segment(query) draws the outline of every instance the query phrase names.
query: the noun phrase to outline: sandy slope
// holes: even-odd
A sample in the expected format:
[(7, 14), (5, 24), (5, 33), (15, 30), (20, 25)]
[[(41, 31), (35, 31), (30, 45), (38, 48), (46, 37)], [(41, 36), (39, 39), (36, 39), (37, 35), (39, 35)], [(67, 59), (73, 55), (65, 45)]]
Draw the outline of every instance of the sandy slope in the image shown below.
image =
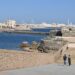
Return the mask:
[(53, 52), (52, 54), (50, 53), (40, 53), (36, 51), (32, 52), (18, 51), (16, 51), (12, 50), (14, 51), (10, 50), (0, 50), (0, 72), (2, 70), (13, 69), (20, 68), (29, 67), (41, 65), (53, 63), (54, 59), (53, 61)]

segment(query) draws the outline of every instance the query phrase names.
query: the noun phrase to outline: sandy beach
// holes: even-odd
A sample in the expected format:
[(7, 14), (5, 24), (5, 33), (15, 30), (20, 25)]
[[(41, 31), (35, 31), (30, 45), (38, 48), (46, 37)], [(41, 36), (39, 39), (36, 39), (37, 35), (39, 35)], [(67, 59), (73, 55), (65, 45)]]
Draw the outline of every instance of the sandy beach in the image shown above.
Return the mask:
[[(0, 49), (0, 71), (8, 70), (15, 69), (25, 68), (30, 67), (39, 66), (43, 65), (56, 63), (61, 64), (63, 64), (63, 59), (62, 58), (65, 53), (68, 55), (69, 54), (70, 54), (72, 59), (72, 63), (75, 64), (75, 46), (74, 42), (73, 42), (66, 44), (66, 45), (60, 49), (59, 50), (55, 52), (55, 51), (48, 53), (41, 53), (36, 50), (24, 51), (9, 50), (6, 50)], [(60, 53), (61, 49), (63, 50), (62, 55), (60, 55)], [(71, 39), (73, 38), (68, 38), (69, 42), (71, 40), (69, 39), (73, 40)], [(67, 45), (69, 49), (67, 51), (66, 49)]]
[(50, 64), (54, 62), (53, 57), (53, 53), (40, 53), (36, 51), (32, 51), (28, 52), (26, 51), (22, 51), (8, 50), (2, 50), (1, 48), (0, 53), (0, 71), (7, 70), (16, 69), (30, 67), (34, 66), (38, 66), (48, 64)]

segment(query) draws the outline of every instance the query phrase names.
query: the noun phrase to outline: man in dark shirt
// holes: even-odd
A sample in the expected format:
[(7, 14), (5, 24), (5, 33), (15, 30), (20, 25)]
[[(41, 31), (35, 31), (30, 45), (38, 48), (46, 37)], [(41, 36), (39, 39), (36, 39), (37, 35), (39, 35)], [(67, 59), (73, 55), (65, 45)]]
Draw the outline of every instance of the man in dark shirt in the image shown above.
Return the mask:
[(63, 57), (64, 63), (65, 66), (66, 64), (67, 57), (65, 53)]

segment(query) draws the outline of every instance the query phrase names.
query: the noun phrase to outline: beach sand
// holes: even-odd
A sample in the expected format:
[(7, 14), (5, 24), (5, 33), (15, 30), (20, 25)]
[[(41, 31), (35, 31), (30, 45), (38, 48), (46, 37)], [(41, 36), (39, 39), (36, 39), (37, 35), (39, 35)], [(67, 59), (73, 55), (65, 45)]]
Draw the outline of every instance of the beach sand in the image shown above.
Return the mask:
[[(63, 65), (63, 59), (62, 58), (63, 54), (65, 54), (66, 53), (71, 55), (72, 59), (72, 63), (75, 64), (75, 46), (74, 41), (75, 43), (75, 38), (73, 37), (74, 38), (70, 37), (71, 38), (67, 37), (69, 38), (64, 38), (66, 41), (66, 39), (70, 41), (70, 42), (74, 42), (72, 43), (67, 44), (69, 45), (65, 46), (64, 48), (63, 46), (63, 51), (62, 55), (60, 55), (60, 51), (58, 50), (57, 52), (45, 53), (41, 53), (36, 50), (24, 51), (9, 50), (4, 50), (0, 49), (0, 71), (6, 70), (17, 69), (31, 67), (44, 65), (48, 64), (59, 63), (57, 64), (62, 63)], [(66, 50), (66, 47), (68, 46), (69, 48), (69, 50)], [(57, 61), (58, 60), (60, 61)]]
[(2, 50), (1, 48), (0, 53), (0, 71), (7, 70), (15, 69), (24, 68), (35, 66), (45, 65), (46, 64), (50, 64), (54, 62), (53, 57), (53, 53), (40, 53), (36, 51), (32, 51), (28, 52), (26, 51), (22, 51), (8, 50)]

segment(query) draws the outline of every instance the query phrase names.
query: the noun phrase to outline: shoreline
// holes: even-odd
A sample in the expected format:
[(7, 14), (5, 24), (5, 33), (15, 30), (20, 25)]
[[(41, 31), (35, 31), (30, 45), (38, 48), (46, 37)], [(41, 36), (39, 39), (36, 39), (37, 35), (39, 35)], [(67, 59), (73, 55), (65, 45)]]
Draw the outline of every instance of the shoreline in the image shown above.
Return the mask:
[[(1, 49), (0, 50), (0, 71), (10, 70), (14, 69), (12, 70), (16, 69), (25, 68), (39, 66), (50, 64), (56, 63), (61, 64), (63, 64), (63, 62), (62, 58), (65, 52), (67, 55), (70, 54), (72, 58), (72, 63), (75, 64), (75, 49), (74, 51), (75, 47), (75, 44), (74, 43), (72, 44), (71, 42), (75, 42), (75, 40), (71, 38), (67, 38), (69, 39), (63, 37), (63, 39), (64, 39), (70, 42), (57, 51), (56, 52), (54, 51), (55, 52), (45, 53), (41, 53), (34, 49), (35, 50), (31, 49), (30, 51), (20, 51), (22, 50), (19, 51), (15, 50)], [(60, 52), (62, 48), (63, 52), (61, 56), (60, 53)], [(68, 50), (66, 49), (67, 45), (69, 47)], [(74, 46), (72, 46), (73, 44)]]
[(49, 32), (39, 32), (27, 31), (1, 31), (7, 33), (12, 33), (23, 34), (27, 34), (40, 35), (49, 35)]

